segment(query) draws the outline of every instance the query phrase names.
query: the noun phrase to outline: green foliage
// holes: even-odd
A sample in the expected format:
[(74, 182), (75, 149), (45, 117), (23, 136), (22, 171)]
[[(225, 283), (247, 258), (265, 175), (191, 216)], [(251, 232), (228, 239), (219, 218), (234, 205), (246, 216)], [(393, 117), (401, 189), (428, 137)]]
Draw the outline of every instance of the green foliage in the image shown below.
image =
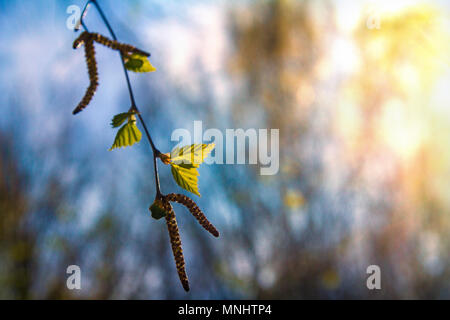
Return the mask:
[(151, 215), (154, 219), (158, 220), (166, 216), (167, 214), (167, 213), (164, 209), (160, 200), (155, 200), (153, 204), (150, 206), (149, 210), (151, 211)]
[[(136, 119), (133, 113), (127, 115), (129, 121), (119, 129), (116, 136), (113, 144), (109, 151), (114, 150), (112, 149), (123, 147), (130, 146), (140, 141), (142, 137), (142, 134), (136, 125)], [(113, 127), (117, 127), (121, 125), (125, 120), (125, 118), (123, 118), (123, 114), (119, 114), (113, 118), (112, 123)], [(116, 119), (116, 122), (113, 120)]]
[(198, 189), (198, 178), (199, 174), (197, 170), (199, 166), (214, 148), (215, 144), (194, 144), (179, 148), (174, 148), (171, 153), (170, 165), (172, 174), (175, 181), (179, 186), (188, 191), (200, 196)]
[(156, 71), (156, 69), (150, 62), (146, 56), (135, 53), (130, 56), (130, 57), (126, 59), (125, 67), (129, 70), (135, 72), (141, 73), (148, 72), (152, 72)]
[(190, 164), (194, 167), (197, 168), (204, 160), (214, 148), (216, 144), (191, 144), (193, 145), (188, 145), (181, 148), (174, 148), (171, 153), (171, 162), (175, 164)]
[(116, 128), (122, 125), (124, 121), (130, 118), (135, 113), (131, 112), (127, 112), (125, 113), (121, 113), (114, 116), (111, 122), (111, 126), (114, 128)]
[(173, 177), (177, 184), (184, 189), (193, 193), (200, 196), (198, 189), (198, 173), (195, 167), (183, 165), (177, 165), (171, 164), (171, 169)]

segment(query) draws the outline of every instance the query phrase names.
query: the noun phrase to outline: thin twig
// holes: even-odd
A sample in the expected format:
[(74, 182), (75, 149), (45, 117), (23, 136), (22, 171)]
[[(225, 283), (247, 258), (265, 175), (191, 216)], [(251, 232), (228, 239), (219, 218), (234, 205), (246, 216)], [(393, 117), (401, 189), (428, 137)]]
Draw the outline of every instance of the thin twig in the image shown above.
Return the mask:
[[(126, 80), (130, 98), (131, 102), (131, 110), (136, 112), (144, 130), (147, 138), (150, 144), (153, 154), (153, 160), (155, 177), (155, 181), (157, 197), (161, 197), (160, 184), (157, 163), (157, 158), (160, 154), (160, 151), (155, 146), (148, 129), (144, 121), (136, 104), (127, 69), (126, 70), (123, 53), (119, 51)], [(99, 13), (113, 40), (117, 40), (117, 38), (103, 11), (100, 6), (96, 0), (88, 0), (81, 14), (80, 22), (85, 31), (89, 31), (84, 23), (83, 17), (90, 3), (94, 5)]]

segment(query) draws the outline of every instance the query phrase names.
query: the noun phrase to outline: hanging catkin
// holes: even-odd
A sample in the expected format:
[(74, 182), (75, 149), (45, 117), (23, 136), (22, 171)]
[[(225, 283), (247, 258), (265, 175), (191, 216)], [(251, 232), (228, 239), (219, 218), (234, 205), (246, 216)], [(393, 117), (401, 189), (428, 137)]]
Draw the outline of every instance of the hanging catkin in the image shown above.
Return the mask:
[(90, 37), (90, 33), (85, 31), (83, 32), (82, 32), (78, 38), (74, 40), (73, 47), (73, 49), (77, 49), (78, 48), (83, 44), (86, 39)]
[(95, 41), (101, 44), (114, 50), (116, 50), (120, 51), (125, 55), (127, 55), (133, 53), (137, 53), (141, 55), (148, 56), (149, 56), (149, 54), (131, 45), (127, 44), (121, 43), (115, 40), (112, 40), (98, 33), (93, 33), (91, 34), (94, 40)]
[(82, 111), (89, 104), (93, 97), (97, 89), (98, 85), (98, 73), (97, 64), (95, 56), (95, 52), (94, 43), (91, 34), (87, 32), (83, 32), (74, 42), (73, 47), (75, 49), (79, 47), (84, 43), (85, 51), (85, 57), (87, 65), (90, 82), (90, 84), (86, 91), (84, 96), (78, 105), (73, 111), (74, 115)]
[(83, 98), (73, 112), (74, 115), (80, 112), (85, 108), (86, 108), (92, 99), (98, 87), (98, 71), (95, 56), (95, 52), (94, 41), (99, 43), (112, 49), (120, 51), (125, 57), (129, 57), (130, 54), (137, 53), (145, 56), (149, 56), (149, 54), (130, 45), (121, 43), (115, 40), (109, 39), (97, 33), (90, 33), (85, 31), (73, 42), (73, 48), (76, 49), (84, 44), (85, 48), (85, 54), (89, 77), (90, 81), (90, 85), (87, 89)]
[(193, 216), (197, 219), (201, 226), (209, 232), (216, 237), (219, 237), (219, 233), (217, 229), (212, 225), (200, 209), (193, 200), (186, 196), (181, 194), (176, 194), (172, 193), (165, 196), (164, 198), (166, 201), (177, 202), (186, 206)]
[(165, 217), (170, 239), (172, 249), (175, 261), (178, 274), (183, 287), (185, 291), (189, 291), (189, 284), (185, 269), (185, 263), (182, 249), (182, 245), (179, 233), (176, 217), (173, 209), (171, 205), (168, 201), (163, 200), (162, 202), (166, 213)]

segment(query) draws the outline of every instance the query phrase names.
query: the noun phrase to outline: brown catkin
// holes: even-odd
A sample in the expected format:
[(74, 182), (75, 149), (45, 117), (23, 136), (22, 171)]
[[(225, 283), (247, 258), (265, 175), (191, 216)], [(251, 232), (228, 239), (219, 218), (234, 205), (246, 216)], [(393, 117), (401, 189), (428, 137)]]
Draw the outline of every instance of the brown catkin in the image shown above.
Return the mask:
[(177, 194), (171, 193), (164, 197), (165, 201), (177, 202), (186, 206), (193, 216), (197, 219), (201, 226), (212, 234), (216, 237), (219, 237), (219, 233), (217, 229), (211, 224), (200, 209), (193, 200), (186, 196), (181, 194)]
[(86, 91), (84, 96), (78, 105), (73, 111), (74, 115), (80, 112), (85, 108), (86, 108), (92, 99), (97, 89), (98, 85), (98, 72), (96, 60), (95, 55), (95, 51), (94, 42), (91, 34), (87, 32), (83, 32), (74, 42), (73, 47), (77, 48), (84, 43), (85, 49), (85, 55), (88, 71), (90, 82), (90, 84)]
[(131, 45), (127, 44), (121, 43), (115, 40), (112, 40), (100, 34), (96, 33), (92, 33), (93, 40), (101, 44), (114, 50), (116, 50), (121, 51), (124, 55), (128, 55), (130, 53), (137, 53), (141, 55), (148, 56), (149, 56), (149, 54)]
[(167, 214), (165, 217), (170, 239), (172, 249), (175, 261), (178, 274), (183, 287), (185, 291), (189, 291), (189, 283), (188, 278), (186, 274), (185, 267), (185, 263), (182, 249), (182, 245), (180, 237), (176, 218), (175, 213), (171, 205), (168, 201), (163, 200), (162, 202)]
[(78, 48), (83, 44), (86, 39), (90, 37), (90, 33), (85, 31), (83, 32), (82, 32), (78, 38), (74, 41), (73, 45), (73, 49), (77, 49)]

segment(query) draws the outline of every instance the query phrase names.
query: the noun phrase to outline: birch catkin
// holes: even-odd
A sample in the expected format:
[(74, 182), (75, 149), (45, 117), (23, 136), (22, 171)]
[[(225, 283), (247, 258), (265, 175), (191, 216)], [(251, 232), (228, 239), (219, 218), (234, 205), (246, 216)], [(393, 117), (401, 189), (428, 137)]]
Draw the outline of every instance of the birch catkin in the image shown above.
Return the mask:
[(84, 41), (90, 37), (90, 33), (85, 31), (83, 32), (82, 32), (78, 38), (74, 40), (73, 47), (73, 49), (76, 49), (80, 47), (84, 42)]
[(186, 274), (185, 267), (185, 263), (182, 249), (182, 245), (179, 233), (176, 217), (173, 209), (171, 205), (168, 201), (163, 200), (162, 202), (165, 210), (167, 214), (165, 217), (171, 244), (172, 249), (175, 261), (178, 274), (183, 287), (185, 291), (189, 291), (189, 283), (188, 278)]
[(118, 42), (118, 41), (110, 39), (98, 33), (91, 33), (93, 40), (101, 44), (114, 50), (116, 50), (120, 51), (125, 55), (127, 55), (131, 53), (137, 53), (141, 55), (148, 56), (149, 56), (149, 54), (131, 45)]
[(94, 41), (99, 43), (112, 49), (120, 51), (125, 57), (129, 57), (130, 54), (137, 53), (145, 56), (149, 56), (149, 54), (128, 44), (124, 44), (117, 41), (109, 39), (97, 33), (90, 33), (85, 31), (73, 42), (73, 48), (76, 49), (84, 44), (85, 50), (85, 55), (88, 71), (90, 81), (90, 85), (87, 89), (83, 98), (78, 105), (73, 111), (74, 115), (80, 112), (85, 108), (86, 108), (92, 99), (99, 85), (98, 78), (98, 71), (95, 53)]
[(84, 43), (85, 51), (85, 57), (87, 65), (90, 82), (90, 84), (86, 91), (84, 96), (78, 105), (73, 111), (74, 115), (82, 111), (89, 104), (93, 97), (98, 87), (98, 73), (97, 64), (95, 56), (95, 49), (93, 40), (91, 34), (87, 32), (83, 32), (74, 42), (73, 46), (75, 49), (79, 47)]
[(184, 205), (198, 221), (202, 227), (216, 237), (219, 237), (219, 233), (217, 229), (212, 225), (201, 210), (192, 199), (184, 195), (171, 193), (164, 197), (165, 201), (177, 202)]

